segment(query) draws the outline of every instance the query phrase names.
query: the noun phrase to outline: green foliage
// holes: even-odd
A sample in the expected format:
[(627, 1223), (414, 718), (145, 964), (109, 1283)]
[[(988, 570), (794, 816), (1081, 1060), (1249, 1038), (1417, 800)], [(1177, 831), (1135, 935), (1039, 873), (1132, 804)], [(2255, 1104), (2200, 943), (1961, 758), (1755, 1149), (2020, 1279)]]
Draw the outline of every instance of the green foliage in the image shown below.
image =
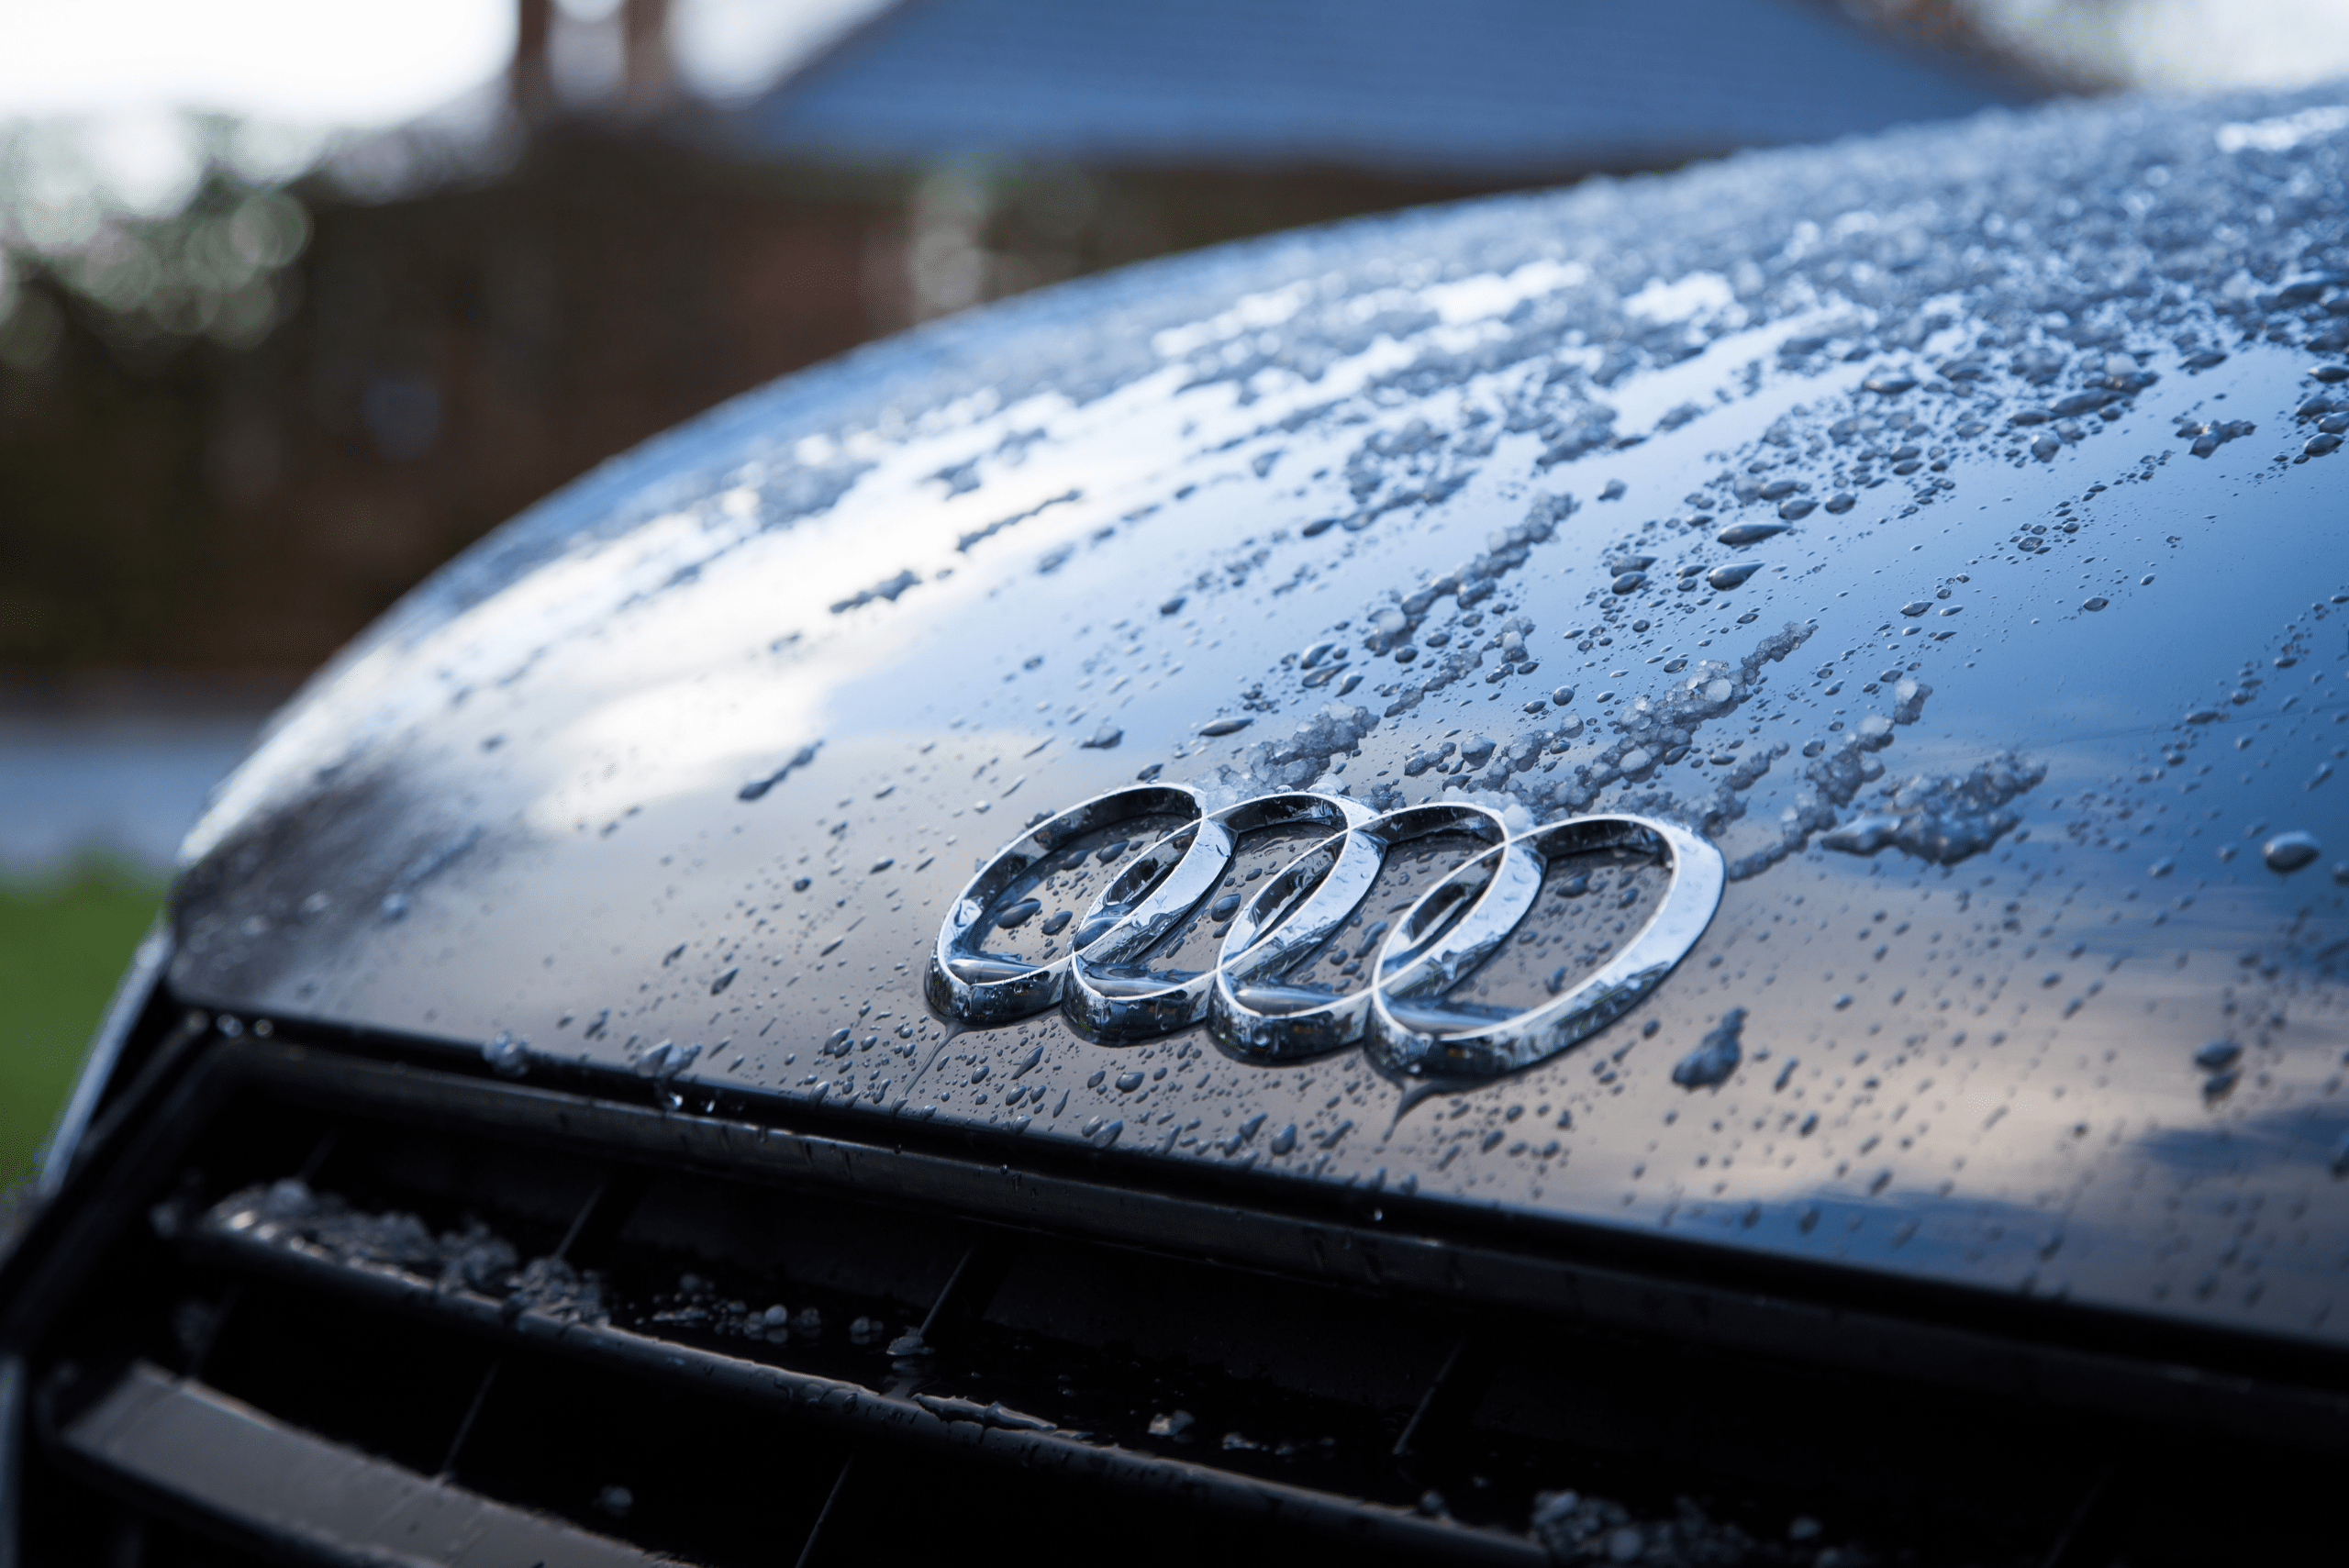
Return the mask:
[(319, 150), (315, 141), (297, 147), (220, 116), (183, 116), (164, 140), (150, 149), (152, 168), (127, 182), (108, 167), (98, 128), (78, 122), (0, 121), (0, 365), (24, 373), (41, 370), (61, 345), (67, 301), (120, 347), (208, 336), (232, 349), (251, 349), (278, 323), (291, 302), (284, 274), (307, 244), (312, 224), (305, 205), (281, 186)]
[(162, 899), (162, 888), (110, 868), (86, 869), (58, 884), (18, 887), (0, 883), (0, 1188), (11, 1184), (28, 1168), (62, 1104), (106, 1003)]

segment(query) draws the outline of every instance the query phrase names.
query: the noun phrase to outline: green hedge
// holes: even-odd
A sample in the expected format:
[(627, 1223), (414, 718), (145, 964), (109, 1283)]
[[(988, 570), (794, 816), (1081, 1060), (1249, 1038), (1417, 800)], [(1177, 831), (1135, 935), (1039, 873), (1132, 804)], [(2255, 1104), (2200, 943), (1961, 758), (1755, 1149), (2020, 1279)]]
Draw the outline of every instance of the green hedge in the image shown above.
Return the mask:
[(13, 1183), (29, 1165), (60, 1107), (113, 988), (162, 900), (162, 887), (112, 868), (96, 866), (56, 883), (34, 886), (0, 884), (0, 1189)]

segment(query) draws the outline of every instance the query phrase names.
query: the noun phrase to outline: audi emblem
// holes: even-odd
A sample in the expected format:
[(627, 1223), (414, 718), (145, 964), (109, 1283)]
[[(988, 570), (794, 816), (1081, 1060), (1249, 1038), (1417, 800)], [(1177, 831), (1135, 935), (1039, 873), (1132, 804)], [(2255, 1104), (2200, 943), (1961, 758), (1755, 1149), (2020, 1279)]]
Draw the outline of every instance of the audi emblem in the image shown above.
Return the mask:
[[(1300, 791), (1272, 793), (1219, 807), (1186, 785), (1151, 784), (1111, 791), (1041, 821), (981, 864), (943, 920), (925, 976), (928, 999), (940, 1013), (973, 1027), (996, 1027), (1059, 1006), (1081, 1035), (1108, 1043), (1140, 1042), (1203, 1023), (1228, 1052), (1263, 1065), (1303, 1060), (1357, 1046), (1386, 1073), (1440, 1080), (1484, 1078), (1524, 1068), (1570, 1049), (1638, 1005), (1696, 943), (1717, 909), (1726, 880), (1721, 855), (1701, 838), (1672, 823), (1622, 813), (1571, 817), (1513, 835), (1497, 811), (1464, 802), (1425, 803), (1378, 814), (1343, 796)], [(1670, 875), (1663, 895), (1637, 930), (1605, 947), (1595, 967), (1534, 1006), (1515, 1010), (1450, 1000), (1533, 916), (1551, 862), (1606, 850), (1662, 865)], [(1465, 836), (1473, 851), (1405, 907), (1384, 936), (1358, 989), (1339, 990), (1301, 977), (1353, 918), (1391, 852), (1438, 835)], [(1042, 929), (1056, 933), (1074, 919), (1066, 951), (1041, 961), (987, 951), (986, 942), (1033, 916), (1041, 905), (1028, 895), (1076, 845), (1091, 845), (1130, 824), (1157, 824), (1159, 835), (1129, 858), (1115, 842), (1100, 857), (1122, 862), (1079, 916), (1055, 915)], [(1310, 848), (1237, 896), (1212, 965), (1191, 971), (1164, 961), (1188, 923), (1224, 885), (1241, 837), (1270, 828), (1312, 834)]]

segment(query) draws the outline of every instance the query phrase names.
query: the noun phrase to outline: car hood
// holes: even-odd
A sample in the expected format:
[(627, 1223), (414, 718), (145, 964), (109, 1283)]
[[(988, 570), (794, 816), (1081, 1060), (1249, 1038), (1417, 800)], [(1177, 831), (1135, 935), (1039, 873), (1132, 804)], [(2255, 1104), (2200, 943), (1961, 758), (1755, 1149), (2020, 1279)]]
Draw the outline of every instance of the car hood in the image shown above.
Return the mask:
[[(605, 466), (511, 523), (419, 588), (312, 683), (217, 795), (185, 849), (171, 984), (193, 1002), (484, 1051), (505, 1071), (637, 1073), (680, 1105), (714, 1089), (886, 1139), (955, 1129), (1004, 1163), (1058, 1148), (1136, 1170), (1244, 1172), (1264, 1200), (1348, 1188), (1578, 1236), (1653, 1235), (1730, 1253), (2334, 1346), (2349, 1162), (2343, 1073), (2343, 631), (2338, 463), (2317, 428), (2341, 353), (2347, 108), (2317, 95), (2070, 107), (1345, 225), (1135, 268), (930, 326), (745, 396)], [(1190, 783), (1221, 801), (1283, 789), (1489, 804), (1518, 826), (1619, 809), (1687, 825), (1719, 846), (1730, 877), (1717, 914), (1651, 997), (1579, 1047), (1496, 1079), (1432, 1086), (1380, 1074), (1355, 1051), (1266, 1066), (1221, 1051), (1198, 1029), (1125, 1045), (1080, 1039), (1057, 1013), (965, 1029), (925, 1003), (925, 964), (973, 868), (1034, 819), (1141, 778)]]

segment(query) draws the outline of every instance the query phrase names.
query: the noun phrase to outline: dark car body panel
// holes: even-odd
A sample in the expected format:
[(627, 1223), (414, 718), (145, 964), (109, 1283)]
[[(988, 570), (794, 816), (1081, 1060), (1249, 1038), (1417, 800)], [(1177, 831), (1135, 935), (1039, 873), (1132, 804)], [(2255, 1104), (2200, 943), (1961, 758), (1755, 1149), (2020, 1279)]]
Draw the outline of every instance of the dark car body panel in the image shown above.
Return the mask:
[[(566, 1083), (584, 1071), (647, 1078), (680, 1109), (726, 1104), (882, 1146), (957, 1135), (986, 1164), (1087, 1161), (1115, 1185), (1210, 1184), (1241, 1210), (1394, 1199), (1423, 1233), (1503, 1227), (1533, 1250), (1653, 1249), (1668, 1270), (1800, 1280), (1811, 1293), (1927, 1292), (1943, 1316), (2022, 1300), (2041, 1317), (2333, 1357), (2349, 1214), (2342, 988), (2344, 706), (2339, 467), (2303, 410), (2339, 358), (2344, 139), (2315, 98), (2068, 109), (1343, 227), (1148, 267), (929, 328), (745, 398), (583, 479), (419, 589), (289, 707), (197, 829), (177, 899), (173, 995), (231, 1014), (397, 1039)], [(1495, 1082), (1409, 1095), (1347, 1052), (1288, 1067), (1230, 1060), (1198, 1030), (1130, 1047), (1088, 1043), (1054, 1015), (962, 1033), (924, 1004), (922, 970), (946, 907), (979, 861), (1022, 826), (1152, 769), (1236, 795), (1307, 785), (1373, 800), (1472, 797), (1542, 820), (1599, 807), (1675, 817), (1714, 835), (1735, 876), (1706, 934), (1650, 1001), (1577, 1050)], [(1673, 1066), (1741, 1007), (1744, 1061), (1717, 1086), (1682, 1087)], [(1667, 713), (1683, 661), (1721, 661), (1736, 698), (1686, 723)], [(1406, 766), (1449, 736), (1493, 739), (1497, 760), (1455, 774)], [(2262, 843), (2297, 829), (2324, 852), (2287, 873), (2263, 864)], [(1678, 590), (1682, 567), (1765, 566), (1735, 587)], [(1786, 521), (1787, 530), (1739, 546), (1722, 529)]]

